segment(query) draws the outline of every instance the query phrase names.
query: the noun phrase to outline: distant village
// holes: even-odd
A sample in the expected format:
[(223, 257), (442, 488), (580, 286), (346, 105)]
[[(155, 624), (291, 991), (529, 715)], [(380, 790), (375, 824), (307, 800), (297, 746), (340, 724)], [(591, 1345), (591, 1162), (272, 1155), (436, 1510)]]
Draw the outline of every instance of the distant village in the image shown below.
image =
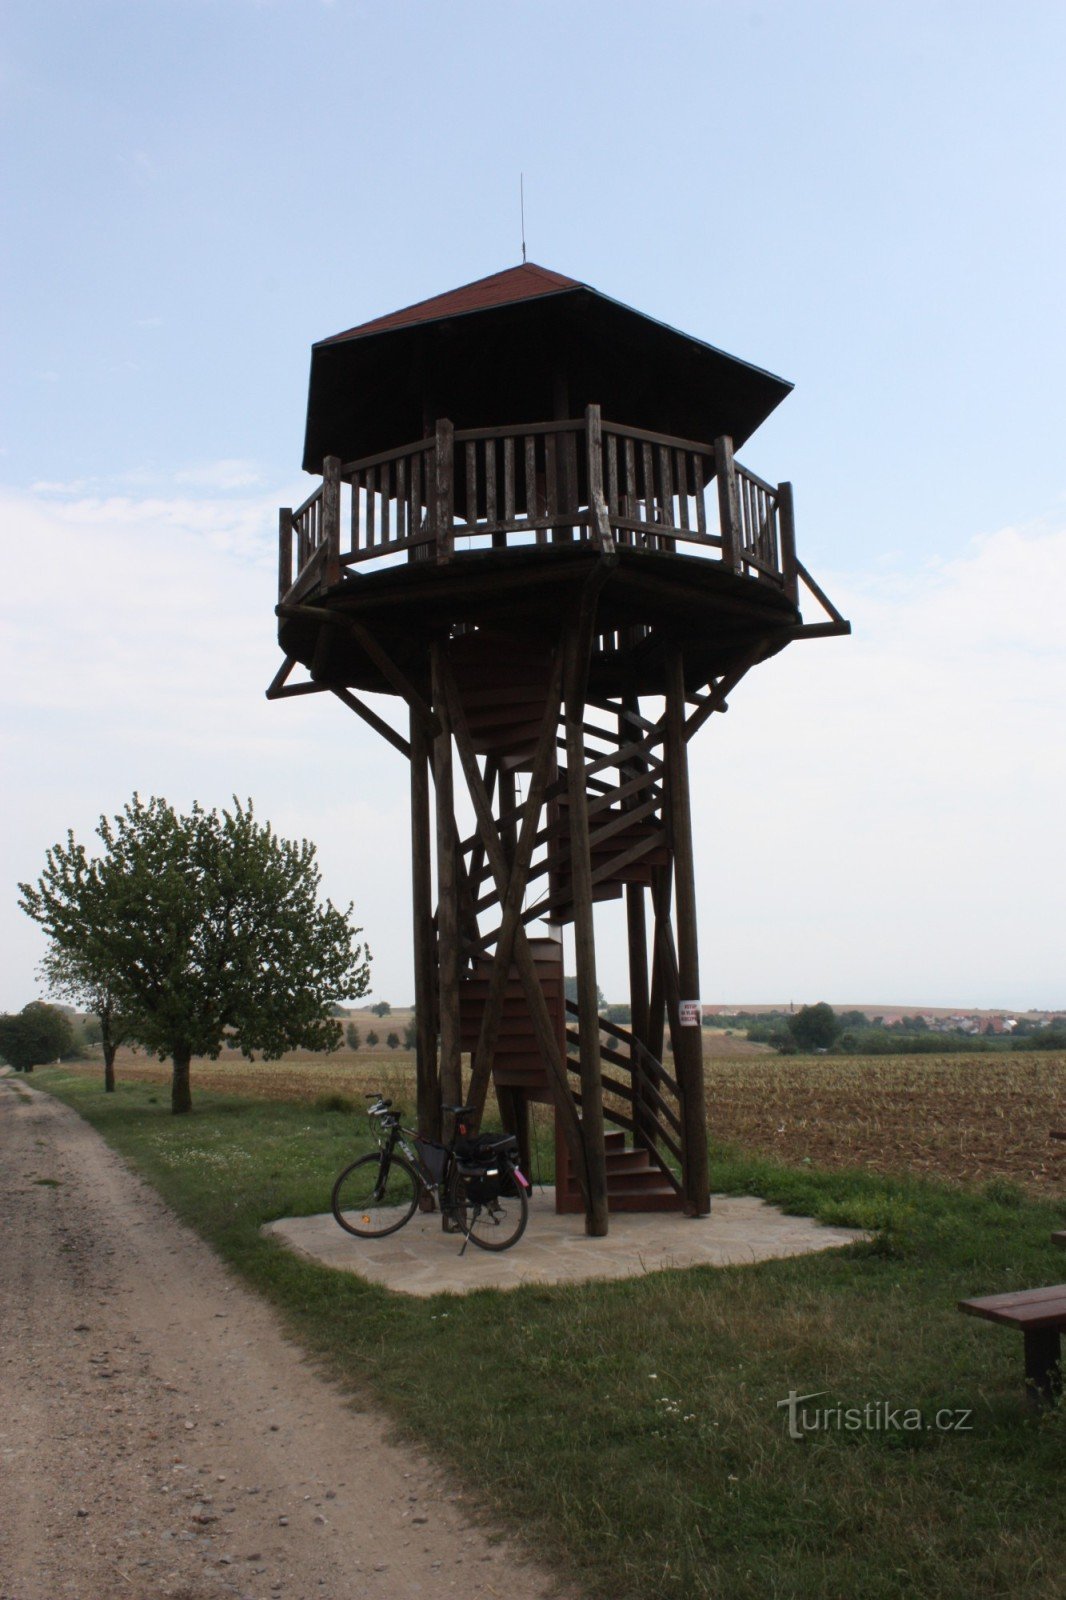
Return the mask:
[[(1066, 1026), (1066, 1012), (1047, 1010), (1008, 1012), (981, 1010), (964, 1011), (939, 1008), (908, 1010), (868, 1006), (838, 1005), (833, 1008), (841, 1020), (852, 1026), (857, 1024), (905, 1033), (926, 1032), (940, 1034), (970, 1036), (1023, 1036), (1055, 1025)], [(704, 1026), (744, 1026), (749, 1020), (792, 1016), (800, 1007), (792, 1002), (787, 1004), (734, 1006), (722, 1004), (706, 1004), (702, 1009)]]

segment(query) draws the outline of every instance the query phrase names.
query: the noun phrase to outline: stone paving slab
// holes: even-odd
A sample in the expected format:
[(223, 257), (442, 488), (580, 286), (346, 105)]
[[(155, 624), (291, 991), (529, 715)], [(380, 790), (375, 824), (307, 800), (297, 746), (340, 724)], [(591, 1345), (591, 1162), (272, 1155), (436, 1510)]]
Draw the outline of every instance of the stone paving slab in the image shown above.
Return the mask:
[(586, 1238), (583, 1217), (554, 1213), (554, 1190), (547, 1188), (533, 1194), (528, 1230), (510, 1251), (494, 1254), (470, 1245), (460, 1258), (461, 1238), (442, 1232), (440, 1215), (417, 1213), (401, 1231), (382, 1240), (361, 1240), (344, 1233), (330, 1214), (275, 1220), (260, 1231), (323, 1265), (354, 1273), (396, 1292), (425, 1297), (444, 1292), (464, 1294), (483, 1288), (510, 1289), (526, 1284), (552, 1284), (623, 1278), (670, 1268), (736, 1265), (823, 1251), (869, 1237), (860, 1230), (824, 1226), (810, 1218), (792, 1216), (754, 1197), (714, 1196), (709, 1217), (694, 1219), (675, 1214), (612, 1214), (607, 1239)]

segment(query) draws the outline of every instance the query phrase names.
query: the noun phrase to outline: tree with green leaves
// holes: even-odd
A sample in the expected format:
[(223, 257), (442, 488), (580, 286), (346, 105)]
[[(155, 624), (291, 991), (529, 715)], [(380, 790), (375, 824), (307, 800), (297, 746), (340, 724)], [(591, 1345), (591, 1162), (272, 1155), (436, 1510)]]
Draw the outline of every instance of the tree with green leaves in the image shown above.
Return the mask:
[(353, 1051), (358, 1051), (361, 1044), (361, 1039), (360, 1030), (354, 1022), (349, 1022), (346, 1027), (345, 1034), (347, 1045)]
[(841, 1031), (837, 1015), (827, 1003), (821, 1002), (814, 1005), (804, 1005), (788, 1022), (789, 1033), (798, 1050), (811, 1051), (830, 1048)]
[(131, 1038), (129, 1023), (119, 1009), (113, 986), (107, 982), (100, 982), (80, 966), (75, 952), (53, 945), (46, 953), (40, 969), (51, 993), (61, 995), (97, 1019), (99, 1040), (104, 1054), (104, 1092), (113, 1092), (115, 1088), (114, 1064), (118, 1047)]
[(379, 1037), (376, 1031), (370, 1030), (367, 1035), (367, 1044), (369, 1048), (373, 1049), (379, 1044)]
[(74, 1031), (68, 1017), (57, 1008), (40, 1001), (29, 1002), (20, 1013), (0, 1015), (0, 1056), (17, 1071), (30, 1072), (36, 1066), (53, 1062), (70, 1053), (75, 1043)]
[(256, 820), (251, 802), (218, 812), (195, 806), (181, 815), (159, 797), (143, 802), (137, 794), (114, 819), (102, 817), (96, 831), (103, 849), (93, 856), (72, 835), (47, 852), (45, 868), (36, 885), (20, 884), (22, 909), (43, 927), (53, 956), (67, 955), (79, 974), (107, 987), (132, 1036), (148, 1050), (173, 1062), (171, 1104), (175, 1114), (191, 1111), (190, 1062), (194, 1054), (215, 1059), (226, 1044), (272, 1059), (293, 1048), (336, 1048), (342, 1031), (329, 1012), (336, 1001), (363, 996), (369, 985), (369, 954), (351, 923), (351, 911), (317, 903), (320, 878), (312, 843), (283, 840)]
[(391, 1004), (383, 1000), (376, 1003), (370, 1008), (373, 1014), (380, 1018), (383, 1018), (391, 1014)]

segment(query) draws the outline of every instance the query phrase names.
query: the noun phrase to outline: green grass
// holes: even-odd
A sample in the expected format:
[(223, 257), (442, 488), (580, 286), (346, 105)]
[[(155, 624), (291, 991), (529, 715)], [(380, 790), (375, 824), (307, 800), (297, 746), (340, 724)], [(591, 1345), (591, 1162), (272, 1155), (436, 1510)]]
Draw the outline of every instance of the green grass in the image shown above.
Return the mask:
[[(998, 1180), (979, 1193), (913, 1179), (791, 1168), (712, 1147), (714, 1187), (765, 1196), (789, 1210), (874, 1230), (873, 1242), (819, 1256), (731, 1269), (692, 1269), (619, 1282), (415, 1299), (309, 1264), (259, 1236), (263, 1221), (326, 1210), (332, 1176), (364, 1141), (365, 1120), (329, 1108), (198, 1093), (193, 1116), (173, 1119), (147, 1085), (125, 1085), (109, 1097), (83, 1077), (52, 1068), (36, 1080), (78, 1109), (157, 1186), (174, 1208), (280, 1310), (297, 1338), (350, 1390), (385, 1407), (402, 1433), (434, 1451), (494, 1514), (513, 1521), (535, 1551), (596, 1595), (618, 1600), (801, 1597), (1000, 1596), (1023, 1600), (1060, 1595), (1066, 1545), (1066, 1408), (1030, 1416), (1021, 1397), (1021, 1337), (957, 1314), (958, 1297), (1062, 1280), (1063, 1259), (1047, 1238), (1063, 1213)], [(779, 1401), (790, 1391), (826, 1391), (819, 1406), (861, 1407), (870, 1402), (972, 1413), (969, 1432), (823, 1431), (792, 1442)]]

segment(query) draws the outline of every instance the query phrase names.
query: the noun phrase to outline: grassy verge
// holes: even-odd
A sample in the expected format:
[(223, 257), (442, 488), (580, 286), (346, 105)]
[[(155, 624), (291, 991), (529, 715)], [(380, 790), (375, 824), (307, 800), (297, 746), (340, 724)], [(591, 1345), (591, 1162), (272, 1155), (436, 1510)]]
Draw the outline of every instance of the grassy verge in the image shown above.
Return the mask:
[[(764, 1195), (791, 1210), (875, 1229), (874, 1243), (820, 1256), (734, 1269), (693, 1269), (620, 1282), (415, 1300), (300, 1261), (258, 1234), (264, 1220), (324, 1210), (332, 1177), (361, 1140), (352, 1117), (314, 1106), (198, 1092), (195, 1115), (173, 1120), (157, 1086), (129, 1083), (107, 1098), (85, 1075), (49, 1068), (33, 1080), (74, 1105), (161, 1190), (167, 1201), (282, 1311), (295, 1335), (343, 1382), (389, 1409), (398, 1426), (450, 1464), (485, 1503), (594, 1594), (620, 1600), (845, 1596), (1059, 1596), (1066, 1550), (1066, 1408), (1033, 1418), (1021, 1403), (1021, 1340), (1015, 1333), (958, 1316), (953, 1304), (961, 1296), (1062, 1280), (1064, 1262), (1047, 1237), (1064, 1212), (998, 1180), (980, 1192), (864, 1173), (797, 1169), (723, 1150), (712, 1151), (715, 1187)], [(791, 1391), (821, 1394), (808, 1408), (864, 1408), (868, 1403), (968, 1414), (965, 1430), (823, 1427), (793, 1442), (779, 1403)]]

